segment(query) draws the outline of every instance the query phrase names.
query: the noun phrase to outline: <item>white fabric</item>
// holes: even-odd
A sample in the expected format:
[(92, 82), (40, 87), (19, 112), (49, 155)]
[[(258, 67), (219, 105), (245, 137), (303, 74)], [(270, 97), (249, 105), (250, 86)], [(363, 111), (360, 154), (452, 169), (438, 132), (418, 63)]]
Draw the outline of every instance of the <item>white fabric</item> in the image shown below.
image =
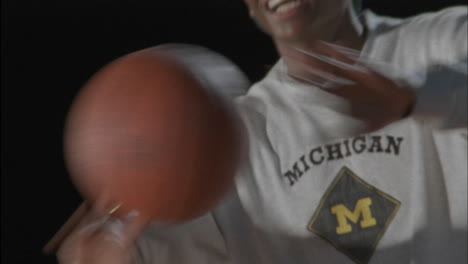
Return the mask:
[[(372, 264), (392, 263), (467, 263), (467, 143), (466, 114), (467, 7), (457, 7), (404, 20), (379, 17), (367, 11), (364, 16), (369, 33), (363, 52), (369, 55), (379, 70), (393, 78), (402, 79), (412, 84), (418, 91), (417, 105), (412, 116), (367, 135), (357, 136), (366, 124), (350, 116), (348, 101), (314, 87), (295, 81), (287, 76), (281, 60), (262, 81), (254, 85), (248, 93), (236, 101), (249, 136), (249, 157), (236, 179), (237, 192), (212, 213), (182, 226), (166, 229), (149, 228), (140, 240), (143, 263), (329, 263), (359, 263), (307, 228), (327, 191), (343, 167), (347, 167), (367, 184), (400, 201), (400, 206), (386, 228), (368, 262)], [(434, 107), (437, 101), (441, 107)], [(343, 192), (354, 190), (345, 188)], [(380, 210), (372, 207), (373, 212)]]

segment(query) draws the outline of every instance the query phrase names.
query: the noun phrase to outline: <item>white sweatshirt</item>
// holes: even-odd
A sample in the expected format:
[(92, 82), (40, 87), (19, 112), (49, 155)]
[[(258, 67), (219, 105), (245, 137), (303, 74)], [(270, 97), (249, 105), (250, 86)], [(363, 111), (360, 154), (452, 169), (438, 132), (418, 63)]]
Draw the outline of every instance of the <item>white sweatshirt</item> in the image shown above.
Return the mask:
[(287, 76), (285, 66), (281, 60), (262, 81), (254, 85), (248, 94), (236, 100), (248, 135), (249, 145), (249, 156), (236, 180), (236, 192), (212, 213), (183, 225), (162, 230), (150, 227), (140, 239), (140, 252), (144, 263), (338, 263), (342, 264), (353, 263), (467, 263), (467, 136), (466, 105), (467, 77), (467, 7), (458, 7), (403, 20), (379, 17), (366, 10), (364, 20), (369, 34), (363, 52), (369, 56), (379, 71), (395, 79), (403, 79), (417, 88), (418, 100), (412, 115), (371, 134), (359, 135), (365, 124), (350, 115), (348, 101), (309, 85), (298, 82)]

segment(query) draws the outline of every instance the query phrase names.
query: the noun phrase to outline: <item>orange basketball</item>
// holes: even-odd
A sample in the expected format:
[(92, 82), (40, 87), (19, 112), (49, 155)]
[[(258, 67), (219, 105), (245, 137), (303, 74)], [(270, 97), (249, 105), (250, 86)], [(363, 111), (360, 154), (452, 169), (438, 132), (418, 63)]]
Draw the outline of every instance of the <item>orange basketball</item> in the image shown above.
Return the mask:
[[(191, 46), (166, 45), (147, 49), (132, 53), (116, 60), (97, 72), (80, 91), (71, 108), (67, 119), (64, 140), (66, 163), (75, 186), (87, 201), (95, 202), (104, 199), (116, 205), (120, 204), (117, 214), (121, 215), (136, 209), (144, 220), (170, 223), (187, 220), (202, 215), (214, 207), (230, 189), (239, 159), (241, 140), (236, 118), (228, 99), (218, 92), (213, 91), (214, 86), (222, 85), (211, 80), (224, 79), (226, 84), (236, 82), (235, 78), (246, 78), (238, 69), (222, 76), (210, 76), (211, 72), (203, 67), (237, 69), (232, 63), (211, 51)], [(208, 58), (210, 63), (198, 58)]]

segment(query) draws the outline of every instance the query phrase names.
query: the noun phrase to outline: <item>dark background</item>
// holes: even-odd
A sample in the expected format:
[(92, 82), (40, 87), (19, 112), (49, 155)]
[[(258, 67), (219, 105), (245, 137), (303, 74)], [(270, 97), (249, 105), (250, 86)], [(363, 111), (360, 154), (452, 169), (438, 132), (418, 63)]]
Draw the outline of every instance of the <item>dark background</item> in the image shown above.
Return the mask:
[[(62, 157), (62, 128), (68, 108), (75, 94), (81, 86), (92, 74), (109, 61), (129, 52), (167, 42), (181, 42), (202, 45), (222, 53), (240, 66), (254, 82), (264, 75), (266, 66), (275, 63), (276, 54), (268, 37), (259, 31), (250, 20), (242, 0), (201, 0), (197, 1), (149, 0), (120, 1), (116, 0), (40, 1), (2, 0), (1, 35), (1, 230), (1, 263), (55, 263), (55, 258), (43, 256), (40, 249), (80, 203), (80, 198), (69, 181)], [(457, 4), (467, 4), (462, 0), (367, 0), (363, 5), (381, 14), (404, 17)]]

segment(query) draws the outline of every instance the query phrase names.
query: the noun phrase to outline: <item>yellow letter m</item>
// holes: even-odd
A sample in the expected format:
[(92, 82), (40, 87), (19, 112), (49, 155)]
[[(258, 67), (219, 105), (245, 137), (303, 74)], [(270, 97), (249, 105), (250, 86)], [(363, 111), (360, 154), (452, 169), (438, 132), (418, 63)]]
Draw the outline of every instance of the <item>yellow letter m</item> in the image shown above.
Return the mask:
[(376, 225), (377, 223), (376, 219), (372, 215), (370, 207), (372, 201), (368, 196), (367, 198), (363, 198), (357, 201), (354, 211), (352, 213), (344, 204), (339, 204), (332, 207), (331, 211), (337, 218), (338, 225), (336, 229), (337, 234), (341, 235), (346, 234), (352, 232), (352, 226), (348, 223), (348, 219), (349, 220), (356, 224), (362, 215), (362, 219), (360, 223), (361, 228), (368, 228)]

